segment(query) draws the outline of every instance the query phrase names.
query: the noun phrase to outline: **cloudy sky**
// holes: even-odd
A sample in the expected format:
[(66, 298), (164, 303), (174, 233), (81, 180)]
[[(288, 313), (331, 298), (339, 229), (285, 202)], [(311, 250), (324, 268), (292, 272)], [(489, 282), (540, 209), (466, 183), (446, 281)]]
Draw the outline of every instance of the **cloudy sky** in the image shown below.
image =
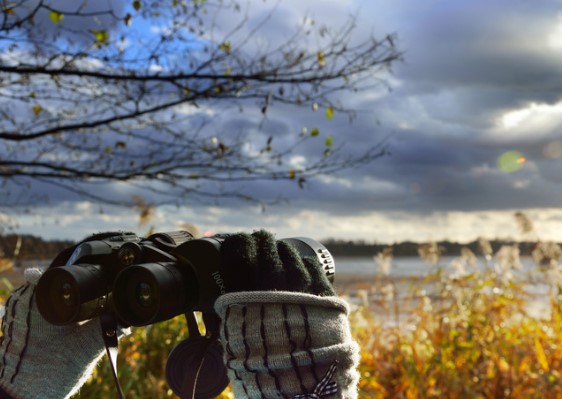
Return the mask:
[[(562, 241), (562, 0), (398, 0), (298, 1), (279, 1), (271, 21), (262, 27), (264, 38), (281, 35), (288, 19), (307, 14), (327, 26), (342, 24), (344, 16), (358, 15), (357, 35), (397, 33), (399, 47), (404, 53), (404, 61), (394, 65), (393, 72), (384, 78), (392, 90), (383, 88), (344, 97), (341, 101), (358, 109), (358, 115), (351, 125), (343, 115), (337, 115), (328, 123), (321, 113), (285, 113), (279, 106), (267, 121), (281, 131), (293, 131), (317, 118), (323, 129), (333, 132), (334, 139), (352, 149), (385, 140), (391, 154), (367, 166), (312, 180), (303, 190), (292, 184), (269, 182), (255, 183), (247, 188), (273, 198), (282, 193), (288, 201), (264, 209), (254, 204), (193, 204), (180, 209), (159, 207), (148, 226), (139, 226), (136, 212), (82, 201), (64, 201), (64, 197), (27, 215), (17, 216), (18, 231), (53, 238), (78, 238), (95, 231), (110, 229), (128, 229), (144, 233), (151, 225), (157, 230), (177, 229), (184, 223), (195, 224), (201, 232), (248, 231), (266, 227), (281, 236), (305, 235), (321, 239), (329, 237), (384, 242), (450, 239), (467, 242), (480, 236), (522, 238), (513, 216), (516, 211), (524, 211), (533, 222), (539, 238)], [(256, 1), (253, 9), (257, 16), (272, 4)], [(245, 124), (243, 113), (227, 123)], [(353, 140), (345, 140), (348, 131), (356, 133)]]

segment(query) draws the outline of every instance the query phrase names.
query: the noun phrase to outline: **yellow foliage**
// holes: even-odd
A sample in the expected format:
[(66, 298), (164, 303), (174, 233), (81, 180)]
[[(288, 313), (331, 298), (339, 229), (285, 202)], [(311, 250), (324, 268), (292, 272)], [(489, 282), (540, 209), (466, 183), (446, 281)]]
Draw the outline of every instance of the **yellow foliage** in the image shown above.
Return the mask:
[(361, 348), (359, 398), (451, 398), (455, 399), (474, 398), (562, 399), (562, 384), (559, 383), (562, 371), (562, 317), (558, 299), (552, 300), (548, 317), (534, 318), (527, 314), (524, 301), (526, 280), (503, 282), (491, 271), (485, 271), (474, 276), (452, 279), (440, 272), (425, 281), (437, 289), (440, 304), (425, 308), (423, 299), (411, 304), (405, 322), (395, 326), (383, 326), (385, 315), (380, 309), (392, 309), (392, 306), (363, 308), (358, 309), (351, 316), (353, 333)]

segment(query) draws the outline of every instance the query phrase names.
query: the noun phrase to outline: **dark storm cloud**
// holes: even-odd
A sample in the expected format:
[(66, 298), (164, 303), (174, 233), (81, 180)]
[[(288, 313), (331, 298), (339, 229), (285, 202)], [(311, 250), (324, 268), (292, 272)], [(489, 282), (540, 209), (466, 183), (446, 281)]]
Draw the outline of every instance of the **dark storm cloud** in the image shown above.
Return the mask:
[(558, 14), (559, 5), (551, 1), (517, 1), (509, 1), (509, 6), (500, 1), (433, 2), (431, 7), (420, 7), (420, 12), (398, 28), (402, 44), (405, 48), (405, 63), (397, 68), (400, 78), (408, 81), (407, 90), (422, 93), (434, 93), (444, 91), (469, 90), (468, 96), (461, 94), (462, 105), (470, 112), (471, 106), (486, 103), (492, 97), (497, 108), (510, 107), (520, 101), (536, 101), (553, 102), (559, 98), (562, 91), (560, 62), (562, 58), (561, 48), (553, 48), (556, 37), (555, 29), (560, 22)]
[[(530, 82), (548, 67), (535, 68), (541, 64), (551, 65), (559, 55), (549, 52), (547, 37), (558, 22), (559, 5), (551, 1), (509, 1), (509, 7), (502, 1), (493, 2), (492, 1), (451, 2), (436, 4), (422, 11), (410, 20), (404, 21), (402, 38), (406, 53), (416, 58), (416, 67), (409, 73), (432, 79), (437, 78), (440, 83), (459, 82), (501, 84), (515, 81)], [(536, 55), (527, 60), (524, 55)], [(502, 67), (500, 70), (490, 67), (495, 65)], [(529, 74), (520, 74), (523, 70)], [(548, 75), (541, 78), (548, 79)]]

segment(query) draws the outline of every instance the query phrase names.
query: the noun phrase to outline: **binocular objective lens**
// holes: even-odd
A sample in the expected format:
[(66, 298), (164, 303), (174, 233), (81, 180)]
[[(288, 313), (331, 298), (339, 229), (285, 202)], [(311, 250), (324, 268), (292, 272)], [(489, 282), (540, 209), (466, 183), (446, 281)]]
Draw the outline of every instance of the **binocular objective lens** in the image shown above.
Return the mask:
[(136, 288), (136, 294), (137, 302), (142, 306), (147, 308), (154, 304), (154, 295), (152, 287), (149, 283), (145, 282), (140, 282)]
[(75, 300), (75, 298), (72, 291), (73, 291), (72, 287), (70, 283), (63, 283), (62, 288), (61, 286), (62, 294), (62, 299), (63, 299), (62, 303), (67, 306), (74, 306)]

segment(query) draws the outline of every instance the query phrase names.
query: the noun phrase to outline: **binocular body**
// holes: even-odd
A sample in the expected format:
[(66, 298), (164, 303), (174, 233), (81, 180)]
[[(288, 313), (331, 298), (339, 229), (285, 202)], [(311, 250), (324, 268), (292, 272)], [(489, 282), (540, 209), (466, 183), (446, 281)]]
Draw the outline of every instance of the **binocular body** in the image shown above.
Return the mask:
[[(78, 245), (64, 265), (52, 265), (40, 278), (36, 290), (38, 308), (43, 317), (52, 324), (63, 325), (93, 318), (105, 311), (114, 311), (123, 326), (143, 326), (172, 318), (190, 311), (213, 312), (213, 304), (218, 297), (228, 291), (228, 283), (224, 277), (224, 265), (229, 262), (221, 257), (221, 245), (230, 234), (221, 234), (210, 237), (196, 239), (184, 231), (155, 234), (144, 240), (131, 233), (122, 233), (99, 240), (87, 241)], [(321, 243), (309, 238), (288, 238), (282, 240), (291, 244), (302, 257), (317, 256), (329, 280), (333, 282), (335, 271), (335, 264), (329, 252)]]

